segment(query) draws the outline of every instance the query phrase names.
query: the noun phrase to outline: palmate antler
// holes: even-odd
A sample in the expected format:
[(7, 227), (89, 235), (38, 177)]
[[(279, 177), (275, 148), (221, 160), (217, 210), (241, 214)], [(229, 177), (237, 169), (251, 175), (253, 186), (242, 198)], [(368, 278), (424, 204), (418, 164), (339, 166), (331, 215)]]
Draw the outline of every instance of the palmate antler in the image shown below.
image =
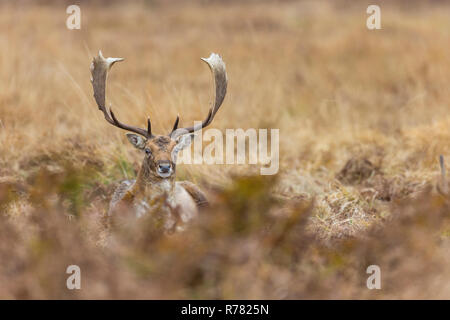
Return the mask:
[(177, 134), (175, 131), (180, 132), (178, 135), (181, 134), (191, 133), (206, 127), (212, 122), (217, 112), (222, 104), (226, 94), (227, 90), (227, 85), (228, 81), (225, 64), (221, 57), (218, 54), (212, 53), (208, 58), (202, 58), (201, 60), (207, 63), (212, 73), (214, 81), (215, 89), (215, 97), (213, 106), (211, 107), (207, 116), (205, 120), (200, 124), (196, 126), (181, 128), (177, 130), (179, 119), (178, 115), (171, 133), (177, 136)]
[(106, 121), (115, 126), (128, 131), (134, 132), (148, 138), (152, 137), (151, 128), (151, 123), (148, 117), (147, 124), (147, 130), (140, 128), (124, 124), (118, 121), (111, 109), (107, 112), (105, 105), (105, 101), (106, 81), (108, 72), (114, 63), (125, 60), (122, 58), (104, 58), (100, 50), (98, 56), (94, 58), (91, 64), (90, 68), (92, 77), (91, 78), (91, 82), (93, 86), (94, 93), (94, 97), (97, 103), (98, 107), (103, 113)]
[[(106, 120), (113, 125), (122, 129), (134, 132), (150, 139), (152, 136), (150, 119), (147, 120), (147, 130), (140, 128), (124, 124), (118, 121), (111, 109), (107, 112), (105, 105), (105, 96), (107, 73), (114, 63), (125, 59), (120, 58), (104, 58), (100, 50), (98, 56), (93, 59), (91, 66), (91, 72), (92, 76), (91, 80), (93, 87), (95, 99), (99, 108), (103, 113)], [(202, 58), (208, 65), (213, 75), (215, 87), (215, 95), (214, 104), (210, 109), (206, 118), (200, 125), (178, 129), (179, 119), (178, 115), (176, 119), (172, 131), (169, 135), (175, 138), (180, 135), (194, 132), (208, 126), (213, 120), (215, 115), (222, 104), (226, 94), (228, 81), (226, 71), (225, 64), (218, 54), (212, 53), (209, 58)]]

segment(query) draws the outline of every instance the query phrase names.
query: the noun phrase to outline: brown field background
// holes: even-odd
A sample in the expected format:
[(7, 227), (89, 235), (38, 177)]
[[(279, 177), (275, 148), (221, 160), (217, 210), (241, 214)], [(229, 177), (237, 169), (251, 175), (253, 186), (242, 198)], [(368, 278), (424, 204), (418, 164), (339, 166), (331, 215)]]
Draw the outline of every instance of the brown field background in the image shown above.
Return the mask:
[[(166, 3), (158, 1), (112, 2), (81, 1), (82, 30), (69, 30), (65, 27), (67, 2), (0, 1), (0, 299), (90, 298), (293, 299), (324, 298), (351, 299), (450, 298), (449, 251), (450, 247), (449, 198), (437, 193), (440, 153), (450, 167), (450, 4), (445, 1), (381, 1), (382, 30), (369, 31), (366, 27), (368, 1), (203, 1)], [(120, 120), (142, 126), (150, 114), (155, 133), (168, 133), (178, 112), (183, 126), (206, 116), (211, 95), (210, 73), (199, 59), (217, 51), (225, 59), (229, 78), (228, 95), (211, 128), (280, 128), (280, 172), (274, 177), (261, 177), (256, 166), (179, 165), (177, 179), (195, 181), (210, 197), (212, 205), (187, 232), (164, 237), (148, 223), (134, 223), (108, 234), (103, 225), (109, 199), (118, 181), (135, 176), (142, 156), (129, 145), (122, 131), (106, 124), (92, 97), (89, 64), (100, 48), (106, 56), (127, 58), (115, 66), (109, 78), (107, 96)], [(368, 290), (366, 268), (373, 263), (382, 267), (382, 290)], [(80, 265), (82, 272), (82, 290), (66, 289), (67, 265)], [(115, 240), (105, 246), (107, 235)]]

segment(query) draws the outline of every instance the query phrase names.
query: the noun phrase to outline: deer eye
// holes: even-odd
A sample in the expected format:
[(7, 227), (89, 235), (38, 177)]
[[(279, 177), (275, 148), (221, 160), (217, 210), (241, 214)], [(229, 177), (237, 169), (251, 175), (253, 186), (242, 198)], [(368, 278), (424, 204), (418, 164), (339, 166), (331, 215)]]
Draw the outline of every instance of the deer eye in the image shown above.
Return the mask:
[(145, 148), (144, 150), (146, 155), (150, 155), (151, 154), (151, 150), (149, 148)]

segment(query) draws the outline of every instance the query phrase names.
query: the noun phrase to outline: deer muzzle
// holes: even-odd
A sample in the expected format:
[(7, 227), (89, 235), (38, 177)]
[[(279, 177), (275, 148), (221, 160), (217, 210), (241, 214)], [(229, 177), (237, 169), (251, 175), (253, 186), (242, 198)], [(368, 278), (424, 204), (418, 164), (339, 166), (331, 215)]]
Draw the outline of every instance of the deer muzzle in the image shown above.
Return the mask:
[(173, 167), (170, 161), (164, 160), (162, 161), (158, 161), (157, 164), (157, 173), (160, 177), (165, 178), (166, 178), (172, 175), (173, 171)]

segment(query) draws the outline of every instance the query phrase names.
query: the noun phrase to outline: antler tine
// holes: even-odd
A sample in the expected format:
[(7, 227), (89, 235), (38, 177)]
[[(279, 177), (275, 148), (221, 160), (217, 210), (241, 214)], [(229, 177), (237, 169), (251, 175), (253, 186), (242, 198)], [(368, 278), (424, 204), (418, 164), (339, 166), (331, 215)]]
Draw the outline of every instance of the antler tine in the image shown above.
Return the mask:
[(171, 132), (172, 133), (177, 130), (179, 122), (179, 115), (177, 115), (173, 128)]
[(440, 187), (438, 182), (438, 191), (445, 195), (448, 195), (449, 191), (448, 188), (448, 184), (447, 180), (445, 164), (443, 155), (440, 155), (439, 159), (441, 172), (441, 179), (440, 183), (441, 185)]
[(105, 104), (106, 81), (108, 72), (114, 63), (119, 62), (125, 60), (122, 58), (104, 58), (101, 51), (99, 51), (98, 57), (94, 57), (90, 67), (91, 75), (92, 75), (91, 80), (94, 92), (94, 97), (99, 108), (103, 113), (106, 121), (115, 126), (119, 128), (139, 134), (149, 139), (152, 136), (151, 131), (151, 126), (150, 119), (148, 119), (148, 125), (147, 130), (132, 126), (121, 123), (115, 116), (110, 107), (109, 114), (106, 109)]
[[(226, 94), (227, 90), (227, 85), (228, 81), (225, 64), (221, 57), (218, 54), (213, 53), (207, 58), (201, 58), (201, 60), (207, 63), (212, 73), (215, 87), (215, 97), (213, 106), (210, 109), (207, 116), (200, 125), (189, 127), (179, 129), (180, 134), (191, 133), (206, 127), (212, 122), (217, 112), (222, 104)], [(172, 133), (176, 130), (175, 125)], [(178, 125), (178, 119), (177, 117), (176, 125)]]
[(151, 137), (152, 136), (151, 127), (151, 122), (149, 116), (147, 119), (147, 133), (148, 137)]

